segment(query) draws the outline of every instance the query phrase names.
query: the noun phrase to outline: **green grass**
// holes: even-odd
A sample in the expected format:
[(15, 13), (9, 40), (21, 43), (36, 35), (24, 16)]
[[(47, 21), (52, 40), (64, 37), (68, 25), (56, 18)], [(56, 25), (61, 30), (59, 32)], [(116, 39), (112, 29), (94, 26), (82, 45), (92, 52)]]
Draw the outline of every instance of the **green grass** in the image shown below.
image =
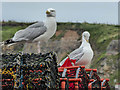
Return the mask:
[(118, 28), (114, 26), (116, 25), (111, 25), (101, 24), (81, 24), (81, 28), (90, 32), (91, 34), (91, 35), (90, 39), (93, 44), (94, 42), (94, 44), (96, 48), (94, 48), (100, 51), (105, 51), (105, 49), (110, 42), (111, 40), (119, 38), (118, 37)]
[(95, 58), (95, 61), (94, 59), (92, 63), (95, 63), (91, 65), (91, 68), (98, 68), (98, 67), (104, 58), (106, 57), (105, 52), (101, 53), (101, 54), (96, 57), (98, 58)]
[(19, 30), (23, 29), (27, 26), (3, 26), (2, 28), (2, 32), (1, 30), (0, 33), (2, 33), (2, 41), (9, 39), (13, 37), (16, 31), (17, 32)]

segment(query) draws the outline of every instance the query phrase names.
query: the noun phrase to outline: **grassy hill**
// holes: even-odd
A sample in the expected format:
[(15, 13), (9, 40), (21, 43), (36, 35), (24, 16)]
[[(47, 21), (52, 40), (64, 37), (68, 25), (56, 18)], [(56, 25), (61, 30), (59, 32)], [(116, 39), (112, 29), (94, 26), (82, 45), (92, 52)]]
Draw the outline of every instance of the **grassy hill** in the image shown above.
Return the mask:
[[(95, 23), (91, 24), (84, 22), (86, 23), (69, 23), (71, 22), (66, 23), (58, 22), (57, 31), (61, 31), (59, 35), (57, 35), (55, 34), (51, 39), (52, 41), (56, 40), (61, 41), (61, 38), (63, 38), (67, 31), (70, 30), (77, 32), (78, 36), (79, 34), (78, 42), (81, 38), (81, 35), (83, 31), (89, 31), (91, 35), (90, 40), (91, 45), (94, 51), (94, 55), (95, 54), (90, 67), (92, 68), (96, 68), (99, 70), (97, 71), (102, 71), (103, 69), (103, 72), (98, 72), (101, 76), (101, 77), (106, 78), (110, 78), (110, 83), (113, 87), (116, 83), (120, 83), (120, 81), (118, 81), (118, 62), (120, 65), (120, 60), (118, 60), (118, 57), (120, 54), (108, 55), (106, 54), (108, 45), (109, 45), (112, 40), (118, 40), (118, 31), (120, 31), (119, 28), (120, 26), (118, 25), (101, 24), (97, 24)], [(1, 34), (2, 32), (2, 39), (3, 41), (13, 37), (14, 33), (19, 30), (26, 28), (29, 25), (33, 23), (27, 23), (21, 22), (21, 23), (9, 21), (10, 22), (3, 22), (2, 25), (2, 31), (0, 31)], [(107, 67), (108, 67), (108, 70), (104, 69)], [(117, 79), (117, 80), (115, 83), (114, 80)], [(71, 52), (70, 50), (67, 51)], [(64, 57), (66, 56), (65, 54)], [(103, 64), (106, 63), (105, 65)], [(105, 66), (106, 65), (108, 66)]]

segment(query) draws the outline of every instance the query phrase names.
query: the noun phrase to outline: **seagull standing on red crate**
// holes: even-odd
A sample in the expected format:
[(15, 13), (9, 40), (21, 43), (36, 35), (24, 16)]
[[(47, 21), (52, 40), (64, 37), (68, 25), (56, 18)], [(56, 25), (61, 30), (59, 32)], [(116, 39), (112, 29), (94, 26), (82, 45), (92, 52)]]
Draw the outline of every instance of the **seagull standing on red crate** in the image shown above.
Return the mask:
[(74, 66), (85, 65), (86, 65), (91, 62), (92, 59), (94, 54), (90, 44), (89, 41), (90, 33), (87, 31), (86, 31), (82, 33), (82, 42), (81, 46), (69, 54), (65, 59), (61, 61), (59, 65), (62, 67), (72, 66), (76, 65)]

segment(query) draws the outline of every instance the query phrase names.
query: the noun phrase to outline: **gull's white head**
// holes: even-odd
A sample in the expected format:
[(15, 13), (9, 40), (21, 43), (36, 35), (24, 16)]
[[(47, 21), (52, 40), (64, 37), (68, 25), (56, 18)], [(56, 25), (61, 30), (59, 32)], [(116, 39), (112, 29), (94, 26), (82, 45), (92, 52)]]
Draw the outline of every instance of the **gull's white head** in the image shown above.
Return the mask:
[(55, 9), (51, 8), (49, 8), (49, 10), (48, 8), (46, 12), (47, 16), (48, 17), (55, 17), (56, 16), (56, 12)]
[(86, 31), (82, 33), (82, 38), (84, 38), (88, 43), (89, 41), (90, 33), (87, 31)]

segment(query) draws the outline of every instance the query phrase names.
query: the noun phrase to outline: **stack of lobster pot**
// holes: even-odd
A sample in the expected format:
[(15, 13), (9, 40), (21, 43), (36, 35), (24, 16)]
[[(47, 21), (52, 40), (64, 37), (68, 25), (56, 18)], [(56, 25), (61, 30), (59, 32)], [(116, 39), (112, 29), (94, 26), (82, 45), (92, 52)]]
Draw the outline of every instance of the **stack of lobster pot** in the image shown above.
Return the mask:
[(60, 87), (61, 89), (65, 89), (66, 88), (68, 90), (90, 90), (99, 89), (103, 90), (101, 89), (105, 89), (109, 90), (110, 88), (108, 81), (109, 83), (109, 79), (101, 79), (97, 73), (97, 69), (86, 69), (85, 66), (70, 66), (68, 67), (59, 67), (58, 70), (59, 72), (61, 77), (60, 78)]
[(58, 89), (59, 87), (60, 80), (59, 77), (60, 76), (58, 72), (57, 65), (57, 57), (55, 53), (54, 52), (50, 52), (45, 54), (38, 54), (30, 53), (32, 54), (24, 53), (18, 52), (20, 53), (14, 54), (2, 54), (2, 69), (0, 69), (0, 73), (3, 75), (2, 80), (2, 86), (3, 90), (14, 89), (25, 89), (36, 90), (47, 89), (51, 88)]

